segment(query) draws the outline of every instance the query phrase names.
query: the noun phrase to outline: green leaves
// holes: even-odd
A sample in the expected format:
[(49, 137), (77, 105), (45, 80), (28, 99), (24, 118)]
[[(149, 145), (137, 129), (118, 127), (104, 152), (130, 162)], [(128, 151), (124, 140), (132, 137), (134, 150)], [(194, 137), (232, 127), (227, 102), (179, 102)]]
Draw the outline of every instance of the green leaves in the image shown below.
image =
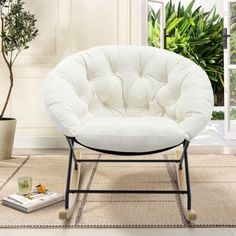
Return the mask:
[[(15, 52), (17, 57), (22, 50), (29, 48), (28, 44), (38, 35), (38, 30), (36, 26), (36, 19), (34, 15), (24, 9), (22, 0), (18, 0), (14, 1), (5, 0), (0, 2), (0, 4), (4, 4), (4, 6), (8, 5), (8, 11), (4, 11), (2, 8), (2, 22), (3, 26), (1, 35), (3, 42), (3, 52), (7, 55), (5, 56), (13, 55), (13, 52)], [(11, 58), (8, 60), (13, 64), (16, 58)]]
[(0, 7), (3, 8), (1, 7), (6, 7), (7, 2), (12, 2), (12, 0), (11, 1), (7, 0), (0, 0)]
[(160, 14), (159, 10), (156, 14), (155, 11), (150, 7), (149, 6), (148, 17), (148, 29), (149, 27), (148, 36), (148, 44), (150, 45), (154, 45), (152, 46), (160, 48)]
[(175, 28), (176, 28), (177, 25), (181, 22), (183, 18), (182, 17), (180, 18), (176, 18), (172, 21), (170, 22), (168, 26), (169, 26), (166, 30), (167, 35), (168, 34)]
[(210, 119), (215, 120), (224, 120), (224, 112), (222, 111), (213, 111), (212, 116), (212, 118)]
[[(173, 4), (172, 0), (167, 3), (165, 10), (166, 12), (166, 31), (168, 36), (167, 39), (167, 49), (182, 55), (192, 60), (204, 69), (210, 78), (215, 95), (215, 103), (223, 105), (222, 95), (224, 82), (223, 79), (223, 40), (222, 36), (223, 24), (223, 19), (216, 13), (216, 9), (214, 6), (209, 12), (205, 12), (200, 6), (194, 9), (195, 0), (192, 0), (186, 7), (182, 5), (180, 1), (177, 7)], [(152, 24), (153, 27), (149, 27), (148, 42), (150, 46), (160, 47), (160, 43), (157, 43), (156, 40), (160, 39), (160, 29), (159, 25)], [(153, 19), (149, 18), (149, 22), (159, 22), (159, 15), (158, 12), (152, 15)], [(235, 19), (235, 26), (236, 24), (236, 17)], [(236, 47), (236, 40), (235, 42), (235, 49)], [(152, 11), (151, 7), (149, 11)]]

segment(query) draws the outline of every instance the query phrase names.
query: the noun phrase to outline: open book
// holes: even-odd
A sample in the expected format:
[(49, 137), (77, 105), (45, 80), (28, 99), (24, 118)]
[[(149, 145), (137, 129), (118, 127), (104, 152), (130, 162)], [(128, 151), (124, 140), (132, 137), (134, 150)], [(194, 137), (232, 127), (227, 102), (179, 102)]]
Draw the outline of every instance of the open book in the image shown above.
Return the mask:
[(39, 209), (56, 203), (61, 201), (64, 199), (64, 195), (59, 193), (51, 192), (46, 191), (48, 192), (44, 193), (42, 193), (32, 192), (31, 194), (23, 195), (18, 194), (18, 193), (10, 195), (5, 198), (2, 199), (2, 205), (4, 205), (26, 213), (28, 213)]

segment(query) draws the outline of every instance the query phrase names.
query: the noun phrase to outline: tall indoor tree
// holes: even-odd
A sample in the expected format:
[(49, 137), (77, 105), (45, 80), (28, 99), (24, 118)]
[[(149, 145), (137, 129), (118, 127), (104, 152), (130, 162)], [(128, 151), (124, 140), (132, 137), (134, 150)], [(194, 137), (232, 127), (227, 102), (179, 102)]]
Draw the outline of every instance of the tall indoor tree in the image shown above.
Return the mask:
[(25, 49), (29, 48), (28, 43), (32, 41), (36, 37), (38, 33), (38, 29), (36, 27), (36, 21), (35, 15), (31, 14), (30, 12), (25, 10), (23, 6), (24, 2), (21, 0), (0, 0), (1, 27), (1, 36), (2, 40), (1, 45), (1, 49), (2, 55), (9, 71), (10, 84), (6, 99), (3, 108), (1, 112), (0, 117), (1, 118), (3, 117), (10, 99), (11, 94), (14, 82), (13, 66), (20, 52), (21, 52)]
[(17, 58), (22, 51), (29, 48), (29, 44), (38, 34), (38, 30), (36, 26), (36, 16), (23, 8), (25, 3), (21, 0), (0, 0), (1, 34), (1, 52), (9, 73), (9, 86), (6, 97), (3, 102), (3, 107), (0, 111), (0, 159), (10, 158), (12, 152), (12, 148), (14, 137), (16, 124), (16, 120), (13, 118), (8, 118), (4, 117), (6, 110), (10, 100), (14, 83), (14, 79), (13, 66)]

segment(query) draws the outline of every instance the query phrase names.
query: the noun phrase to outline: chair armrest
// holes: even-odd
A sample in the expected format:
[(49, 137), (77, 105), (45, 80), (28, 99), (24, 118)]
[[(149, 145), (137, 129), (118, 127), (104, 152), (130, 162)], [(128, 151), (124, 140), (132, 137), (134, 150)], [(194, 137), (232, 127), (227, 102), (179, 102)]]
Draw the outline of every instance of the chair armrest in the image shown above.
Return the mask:
[(54, 71), (48, 74), (46, 81), (44, 83), (44, 99), (49, 115), (59, 129), (65, 136), (73, 137), (77, 134), (82, 122), (91, 117), (88, 109), (88, 105), (80, 99), (79, 99), (73, 86), (68, 79), (64, 74), (56, 71)]
[(211, 118), (214, 104), (213, 94), (211, 84), (205, 72), (198, 72), (196, 79), (187, 79), (183, 82), (181, 96), (176, 105), (176, 117), (178, 121), (180, 126), (185, 132), (189, 136), (189, 140), (193, 138), (207, 125)]

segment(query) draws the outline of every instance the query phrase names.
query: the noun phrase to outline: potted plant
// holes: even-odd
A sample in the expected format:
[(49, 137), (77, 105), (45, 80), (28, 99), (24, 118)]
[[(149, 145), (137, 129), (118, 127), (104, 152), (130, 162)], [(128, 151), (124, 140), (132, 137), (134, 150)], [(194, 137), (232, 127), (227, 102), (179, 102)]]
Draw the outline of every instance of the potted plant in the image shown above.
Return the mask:
[(0, 112), (0, 159), (6, 159), (11, 157), (16, 125), (16, 118), (8, 118), (4, 116), (10, 99), (14, 82), (13, 66), (20, 52), (28, 48), (29, 48), (28, 43), (32, 41), (38, 34), (38, 30), (35, 24), (37, 20), (34, 15), (24, 9), (24, 2), (21, 0), (0, 0), (1, 34), (1, 52), (9, 73), (9, 87), (3, 106), (2, 110)]

